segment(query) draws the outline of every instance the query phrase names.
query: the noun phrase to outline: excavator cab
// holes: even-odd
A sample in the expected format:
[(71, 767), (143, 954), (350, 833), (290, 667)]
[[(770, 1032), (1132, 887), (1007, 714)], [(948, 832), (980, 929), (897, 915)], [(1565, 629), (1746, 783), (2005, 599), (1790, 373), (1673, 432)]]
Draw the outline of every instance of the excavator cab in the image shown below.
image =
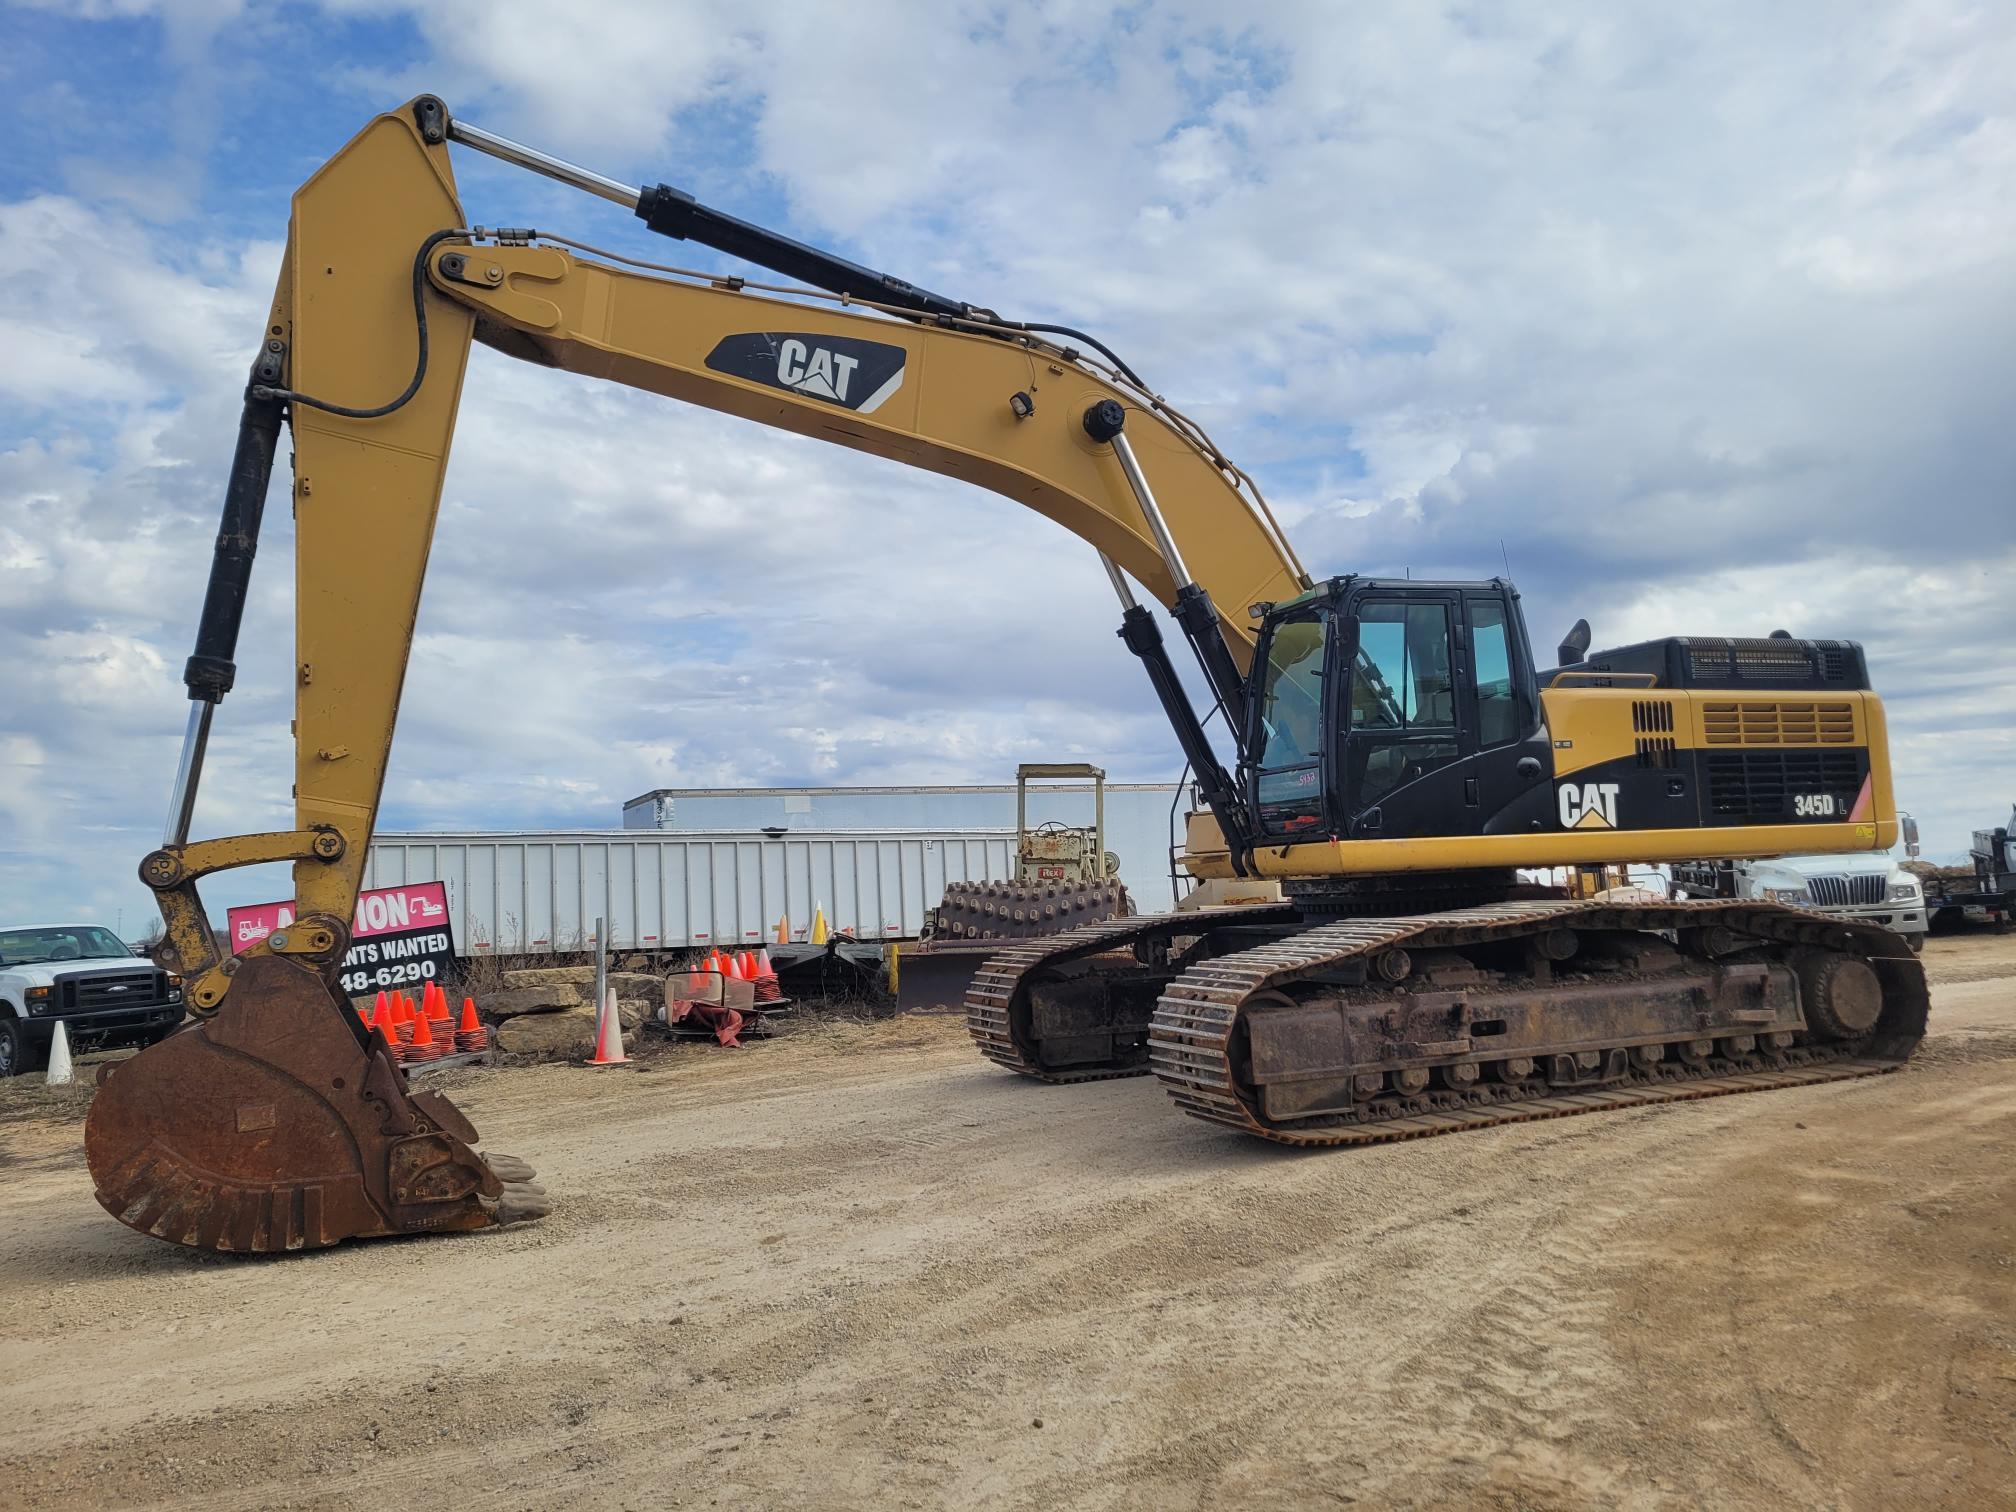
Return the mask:
[(1332, 579), (1286, 603), (1266, 607), (1254, 663), (1238, 783), (1260, 840), (1387, 839), (1493, 833), (1545, 818), (1541, 779), (1551, 768), (1551, 751), (1540, 713), (1536, 674), (1516, 591), (1508, 581), (1423, 582), (1353, 576)]

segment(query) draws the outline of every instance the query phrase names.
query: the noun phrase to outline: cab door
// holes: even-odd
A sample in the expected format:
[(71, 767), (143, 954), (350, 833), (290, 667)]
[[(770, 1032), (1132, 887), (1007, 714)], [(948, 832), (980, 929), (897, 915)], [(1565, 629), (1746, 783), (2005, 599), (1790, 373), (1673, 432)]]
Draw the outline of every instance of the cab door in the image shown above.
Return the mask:
[(1550, 752), (1539, 724), (1530, 657), (1510, 585), (1496, 582), (1411, 589), (1388, 583), (1367, 587), (1339, 637), (1352, 642), (1345, 707), (1339, 764), (1341, 811), (1349, 816), (1347, 834), (1361, 839), (1471, 835), (1531, 829), (1533, 815), (1544, 813)]
[(1349, 644), (1349, 678), (1341, 711), (1340, 800), (1353, 838), (1385, 838), (1462, 832), (1463, 780), (1455, 768), (1475, 749), (1472, 705), (1464, 698), (1468, 663), (1458, 639), (1462, 601), (1453, 591), (1372, 589), (1358, 599), (1339, 645)]
[(1466, 763), (1464, 798), (1479, 816), (1479, 833), (1496, 834), (1555, 827), (1551, 793), (1552, 749), (1540, 712), (1535, 671), (1516, 595), (1507, 584), (1493, 582), (1463, 594), (1464, 648), (1469, 664), (1474, 753)]

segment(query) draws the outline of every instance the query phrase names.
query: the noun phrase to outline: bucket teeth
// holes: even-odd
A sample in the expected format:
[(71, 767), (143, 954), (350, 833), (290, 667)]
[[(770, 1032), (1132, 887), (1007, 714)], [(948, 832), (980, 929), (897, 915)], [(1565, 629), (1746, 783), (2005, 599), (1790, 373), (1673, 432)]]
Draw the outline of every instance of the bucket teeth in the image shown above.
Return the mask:
[(505, 1182), (530, 1181), (535, 1174), (532, 1166), (518, 1157), (504, 1154), (487, 1154), (482, 1157), (499, 1179)]

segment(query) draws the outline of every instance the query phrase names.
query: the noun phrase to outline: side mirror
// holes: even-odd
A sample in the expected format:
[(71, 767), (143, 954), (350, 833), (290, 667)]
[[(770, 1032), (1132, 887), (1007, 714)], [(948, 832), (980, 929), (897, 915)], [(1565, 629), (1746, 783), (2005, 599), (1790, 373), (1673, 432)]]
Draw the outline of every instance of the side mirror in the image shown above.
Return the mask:
[(1899, 817), (1901, 833), (1908, 858), (1915, 859), (1920, 856), (1920, 839), (1919, 828), (1914, 818), (1907, 813), (1900, 813)]

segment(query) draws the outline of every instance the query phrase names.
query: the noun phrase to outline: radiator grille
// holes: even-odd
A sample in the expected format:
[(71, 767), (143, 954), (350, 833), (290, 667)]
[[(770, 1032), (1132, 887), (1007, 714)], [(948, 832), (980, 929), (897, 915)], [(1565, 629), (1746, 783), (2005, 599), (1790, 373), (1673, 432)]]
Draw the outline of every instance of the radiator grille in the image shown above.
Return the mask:
[(1705, 745), (1775, 746), (1854, 745), (1855, 737), (1853, 706), (1844, 702), (1799, 701), (1765, 702), (1705, 702), (1700, 706)]
[(59, 979), (59, 1000), (64, 1011), (86, 1012), (141, 1007), (164, 1002), (166, 993), (165, 976), (153, 970), (138, 970)]
[(1862, 779), (1862, 766), (1860, 750), (1791, 752), (1721, 751), (1706, 753), (1709, 812), (1717, 818), (1767, 822), (1793, 819), (1793, 795), (1827, 793), (1843, 797), (1856, 793)]
[(1669, 699), (1634, 700), (1632, 707), (1632, 724), (1635, 737), (1636, 763), (1640, 768), (1671, 768), (1676, 764), (1675, 715), (1673, 702)]
[(1888, 878), (1883, 875), (1830, 875), (1810, 877), (1807, 884), (1808, 893), (1815, 906), (1833, 907), (1883, 903), (1886, 899)]
[(1853, 670), (1848, 652), (1844, 646), (1805, 642), (1787, 638), (1739, 639), (1685, 639), (1689, 677), (1697, 680), (1740, 681), (1755, 680), (1807, 683), (1849, 681)]

